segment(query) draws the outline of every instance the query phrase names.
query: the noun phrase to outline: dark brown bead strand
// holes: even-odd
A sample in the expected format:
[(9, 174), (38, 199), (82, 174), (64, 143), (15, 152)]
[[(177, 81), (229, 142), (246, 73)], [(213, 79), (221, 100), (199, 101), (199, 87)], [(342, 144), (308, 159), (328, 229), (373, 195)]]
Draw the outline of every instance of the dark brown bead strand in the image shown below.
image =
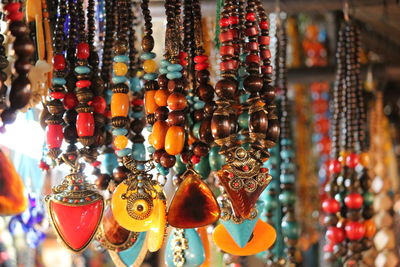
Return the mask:
[(0, 109), (2, 109), (2, 110), (6, 108), (6, 101), (7, 87), (5, 83), (5, 81), (7, 77), (6, 72), (5, 74), (4, 69), (8, 67), (9, 63), (6, 56), (6, 50), (3, 43), (5, 39), (4, 35), (0, 34)]

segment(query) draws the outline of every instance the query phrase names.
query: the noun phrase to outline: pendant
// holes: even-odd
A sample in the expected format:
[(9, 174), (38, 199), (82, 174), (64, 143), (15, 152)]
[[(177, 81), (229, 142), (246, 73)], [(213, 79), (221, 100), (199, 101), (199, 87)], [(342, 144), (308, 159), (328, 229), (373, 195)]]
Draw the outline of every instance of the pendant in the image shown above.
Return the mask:
[(198, 228), (197, 231), (201, 239), (205, 254), (205, 258), (204, 262), (199, 266), (201, 267), (210, 267), (211, 265), (211, 252), (209, 236), (207, 231), (207, 227), (200, 227), (202, 228)]
[(231, 201), (234, 212), (239, 216), (245, 219), (249, 218), (254, 207), (260, 195), (270, 182), (272, 178), (269, 174), (267, 168), (263, 168), (263, 162), (261, 152), (256, 152), (251, 149), (246, 150), (242, 147), (238, 147), (226, 152), (226, 163), (218, 173), (220, 181)]
[(46, 196), (46, 201), (49, 215), (52, 224), (55, 229), (57, 234), (66, 246), (74, 252), (79, 252), (85, 249), (94, 237), (103, 216), (104, 204), (103, 197), (96, 192), (94, 188), (85, 182), (82, 173), (72, 173), (66, 176), (62, 184), (52, 189), (54, 194)]
[(200, 236), (195, 229), (173, 229), (168, 241), (165, 254), (165, 261), (168, 267), (196, 267), (201, 265), (205, 260), (205, 253)]
[(111, 207), (115, 220), (124, 228), (134, 232), (157, 231), (161, 232), (161, 228), (165, 228), (162, 217), (165, 221), (165, 198), (161, 187), (156, 181), (152, 180), (152, 176), (149, 172), (155, 167), (151, 162), (146, 162), (136, 161), (128, 157), (124, 157), (123, 162), (126, 168), (130, 170), (128, 174), (128, 178), (118, 185), (113, 194), (111, 202)]
[(217, 221), (220, 215), (220, 208), (212, 192), (206, 184), (201, 179), (198, 173), (192, 169), (188, 169), (182, 176), (183, 180), (175, 194), (168, 210), (168, 223), (172, 226), (179, 228), (197, 228), (211, 224)]
[(138, 234), (137, 238), (133, 245), (127, 249), (119, 252), (110, 250), (108, 251), (112, 260), (117, 267), (140, 267), (147, 253), (146, 240), (146, 234), (147, 233), (143, 232)]

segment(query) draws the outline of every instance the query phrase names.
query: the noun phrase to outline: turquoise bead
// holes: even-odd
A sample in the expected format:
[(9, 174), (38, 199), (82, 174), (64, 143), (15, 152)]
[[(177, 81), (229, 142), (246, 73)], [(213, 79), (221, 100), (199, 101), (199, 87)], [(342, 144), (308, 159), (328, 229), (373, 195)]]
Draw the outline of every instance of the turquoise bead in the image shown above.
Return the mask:
[(52, 79), (52, 84), (59, 85), (64, 85), (66, 84), (66, 80), (64, 78), (60, 77), (55, 77), (53, 78)]
[(294, 151), (292, 150), (282, 150), (280, 153), (280, 154), (283, 159), (287, 159), (295, 157), (294, 156)]
[(201, 175), (202, 179), (207, 179), (209, 175), (211, 170), (210, 167), (209, 160), (208, 156), (203, 156), (198, 164), (195, 165), (194, 168), (197, 172)]
[(126, 55), (118, 55), (113, 58), (114, 62), (119, 62), (124, 63), (129, 62), (129, 57)]
[(142, 88), (140, 79), (138, 77), (134, 77), (130, 79), (130, 90), (134, 92), (140, 92)]
[(180, 72), (183, 68), (183, 66), (179, 64), (172, 64), (168, 66), (167, 67), (168, 71), (171, 72)]
[(296, 165), (294, 163), (290, 162), (284, 162), (281, 164), (281, 168), (287, 170), (292, 171), (292, 172), (296, 170)]
[(240, 55), (240, 61), (245, 62), (246, 60), (246, 58), (248, 54), (246, 53), (244, 53)]
[(243, 78), (244, 77), (248, 75), (248, 73), (244, 67), (240, 67), (242, 68), (239, 68), (238, 73), (239, 77)]
[(238, 119), (238, 123), (240, 127), (244, 129), (248, 129), (249, 125), (248, 123), (249, 119), (249, 115), (247, 111), (246, 111), (241, 114), (240, 115)]
[(182, 77), (182, 73), (180, 72), (170, 72), (167, 74), (167, 78), (170, 80), (174, 79), (178, 79)]
[(365, 206), (369, 206), (373, 204), (374, 196), (369, 192), (367, 192), (363, 194), (363, 203)]
[(156, 151), (154, 147), (153, 146), (149, 146), (148, 148), (147, 146), (147, 151), (152, 154), (153, 153)]
[(144, 112), (142, 111), (138, 112), (132, 112), (132, 116), (135, 118), (139, 119), (144, 117)]
[(143, 78), (146, 80), (155, 80), (158, 76), (158, 74), (156, 73), (148, 73), (144, 74)]
[(173, 165), (173, 170), (179, 175), (183, 174), (186, 170), (187, 169), (185, 164), (181, 161), (181, 157), (180, 156), (176, 156), (176, 162), (174, 166)]
[(167, 74), (169, 72), (166, 67), (163, 67), (159, 68), (160, 75), (161, 74)]
[(205, 104), (203, 101), (198, 101), (200, 102), (196, 102), (194, 105), (194, 109), (198, 110), (204, 108)]
[(158, 171), (160, 174), (165, 176), (168, 175), (169, 171), (169, 169), (165, 168), (160, 164), (157, 164), (156, 167)]
[(163, 59), (162, 61), (161, 59), (160, 66), (163, 67), (167, 67), (172, 64), (167, 60)]
[(145, 170), (145, 168), (144, 164), (138, 164), (137, 166), (137, 170), (141, 171)]
[(220, 170), (225, 163), (225, 156), (219, 154), (220, 148), (219, 146), (215, 146), (211, 148), (209, 154), (209, 164), (212, 171), (216, 171)]
[(147, 52), (143, 53), (140, 57), (142, 60), (146, 60), (153, 59), (157, 56), (156, 55), (154, 52)]
[(280, 141), (281, 145), (288, 146), (293, 145), (293, 141), (290, 139), (284, 138), (286, 139), (283, 139)]
[(194, 97), (189, 96), (186, 98), (191, 98), (196, 102), (200, 102), (201, 101), (199, 97), (198, 96), (194, 96)]
[(112, 134), (115, 136), (126, 135), (128, 134), (128, 130), (124, 128), (116, 128), (112, 130)]
[(144, 161), (146, 157), (146, 151), (145, 147), (143, 143), (133, 143), (132, 148), (132, 157), (136, 160), (140, 161)]
[(275, 166), (279, 164), (279, 158), (275, 156), (273, 156), (266, 162), (268, 162), (272, 165), (270, 166), (274, 165)]
[(201, 124), (202, 123), (199, 122), (195, 123), (192, 129), (192, 132), (195, 138), (200, 139), (199, 132), (199, 131)]
[(249, 96), (249, 94), (243, 94), (239, 96), (239, 100), (241, 104), (242, 102), (242, 104), (246, 102), (248, 100)]
[(269, 172), (270, 174), (273, 178), (278, 178), (279, 176), (279, 172), (276, 168), (272, 168), (272, 170), (271, 168)]
[(279, 195), (279, 199), (282, 204), (286, 205), (290, 205), (294, 204), (296, 200), (296, 196), (294, 192), (292, 191), (285, 190)]
[(114, 76), (113, 78), (112, 76), (112, 81), (114, 84), (123, 83), (127, 82), (127, 77), (123, 76)]
[(243, 146), (242, 147), (247, 150), (250, 150), (251, 146), (250, 143), (245, 143), (241, 145)]
[(126, 148), (119, 150), (116, 152), (119, 157), (123, 157), (128, 155), (133, 151), (129, 148)]
[(122, 262), (127, 266), (137, 266), (142, 264), (140, 263), (142, 262), (137, 262), (137, 258), (140, 261), (140, 257), (139, 256), (147, 251), (147, 245), (145, 241), (146, 239), (146, 232), (142, 232), (138, 235), (137, 239), (132, 246), (126, 249), (116, 253), (117, 252), (111, 252), (117, 254)]
[(76, 68), (74, 69), (76, 73), (81, 74), (86, 74), (91, 72), (89, 71), (91, 71), (89, 67), (85, 66), (76, 66), (78, 67), (74, 67)]
[(102, 168), (104, 168), (104, 172), (110, 175), (112, 175), (113, 171), (113, 169), (117, 167), (118, 165), (118, 160), (116, 155), (114, 154), (116, 153), (105, 153), (104, 155), (104, 159), (102, 162)]
[(265, 209), (268, 211), (273, 211), (277, 209), (279, 205), (279, 203), (277, 199), (268, 194), (267, 197), (263, 198), (264, 200), (265, 205)]
[(245, 140), (246, 136), (242, 134), (238, 134), (237, 137), (237, 139), (241, 141)]
[(286, 173), (280, 175), (280, 179), (281, 183), (294, 183), (296, 178), (294, 174)]
[(146, 125), (146, 129), (150, 134), (152, 131), (152, 125), (148, 125), (147, 127)]
[(290, 239), (298, 239), (300, 235), (300, 227), (298, 223), (297, 222), (293, 222), (283, 221), (282, 224), (282, 231), (284, 236)]

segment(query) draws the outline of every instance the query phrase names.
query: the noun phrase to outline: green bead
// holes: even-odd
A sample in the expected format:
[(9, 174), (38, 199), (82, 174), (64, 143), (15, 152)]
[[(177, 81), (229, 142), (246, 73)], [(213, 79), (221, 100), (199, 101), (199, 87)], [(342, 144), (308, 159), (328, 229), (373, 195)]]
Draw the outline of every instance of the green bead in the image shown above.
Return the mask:
[(289, 191), (285, 190), (279, 195), (279, 199), (282, 204), (285, 205), (290, 205), (294, 204), (296, 200), (296, 196), (294, 192), (293, 191)]
[(248, 129), (249, 125), (248, 123), (249, 119), (249, 115), (247, 111), (246, 111), (241, 114), (240, 115), (238, 119), (238, 123), (241, 128), (244, 129)]
[(199, 132), (199, 131), (201, 124), (202, 123), (199, 122), (195, 123), (192, 129), (192, 132), (195, 138), (200, 139)]
[(374, 198), (373, 194), (369, 193), (371, 192), (367, 192), (363, 194), (364, 205), (369, 206), (373, 204)]
[(210, 149), (209, 158), (209, 164), (211, 168), (212, 171), (216, 171), (220, 170), (225, 163), (225, 156), (219, 154), (220, 148), (219, 146), (215, 146)]
[(294, 240), (299, 238), (300, 234), (300, 227), (298, 223), (297, 222), (293, 222), (283, 221), (282, 224), (282, 231), (284, 236), (290, 239)]
[(203, 156), (198, 164), (195, 165), (194, 168), (197, 172), (201, 175), (202, 179), (207, 179), (209, 175), (211, 170), (210, 167), (209, 160), (208, 156)]
[(183, 174), (186, 170), (186, 165), (181, 161), (181, 157), (180, 156), (176, 156), (176, 162), (174, 166), (173, 165), (173, 170), (179, 175)]

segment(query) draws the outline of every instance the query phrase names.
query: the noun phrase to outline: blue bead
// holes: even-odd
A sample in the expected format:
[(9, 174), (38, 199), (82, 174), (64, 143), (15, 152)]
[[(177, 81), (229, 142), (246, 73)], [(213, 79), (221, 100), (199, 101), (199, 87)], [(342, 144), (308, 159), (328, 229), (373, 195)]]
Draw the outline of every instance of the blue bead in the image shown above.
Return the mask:
[(86, 74), (91, 72), (89, 71), (91, 71), (89, 67), (85, 66), (76, 66), (78, 67), (74, 67), (76, 68), (74, 69), (76, 73), (81, 74)]
[(178, 72), (182, 70), (183, 68), (183, 66), (179, 64), (172, 64), (167, 67), (167, 68), (169, 72)]
[(178, 79), (182, 77), (182, 73), (180, 72), (170, 72), (167, 74), (167, 78), (171, 80), (174, 79)]
[(114, 76), (113, 78), (112, 76), (112, 81), (114, 84), (123, 83), (127, 82), (127, 77), (123, 76)]
[(52, 84), (59, 85), (64, 85), (66, 84), (66, 80), (64, 78), (60, 77), (54, 77), (52, 80)]
[(295, 179), (295, 175), (294, 174), (284, 173), (286, 174), (282, 174), (281, 173), (280, 178), (281, 183), (294, 183), (296, 178)]
[(156, 151), (154, 147), (153, 146), (149, 146), (148, 145), (147, 150), (149, 153), (154, 153)]
[(284, 236), (289, 238), (290, 239), (298, 239), (300, 235), (300, 227), (298, 223), (297, 222), (293, 222), (283, 221), (281, 225), (282, 225), (282, 231)]
[(292, 150), (282, 150), (280, 154), (283, 159), (287, 159), (295, 157), (294, 156), (294, 151)]
[(161, 59), (160, 66), (163, 67), (167, 67), (172, 64), (167, 60), (163, 59), (162, 61)]
[(144, 164), (138, 164), (137, 167), (138, 170), (143, 171), (145, 168)]
[(163, 67), (159, 68), (160, 75), (161, 74), (167, 74), (168, 72), (167, 68)]
[(134, 143), (132, 146), (132, 157), (136, 160), (140, 161), (144, 161), (146, 156), (146, 152), (145, 147), (143, 143)]
[(112, 134), (115, 136), (126, 135), (128, 134), (128, 130), (124, 128), (116, 128), (112, 130)]
[(140, 57), (142, 60), (146, 60), (153, 59), (157, 56), (156, 55), (154, 52), (147, 52), (143, 53)]
[(202, 101), (200, 102), (196, 102), (194, 105), (194, 109), (196, 109), (196, 110), (204, 108), (205, 103)]
[(156, 73), (148, 73), (144, 74), (143, 78), (146, 80), (155, 80), (158, 76), (158, 74)]
[(130, 90), (134, 92), (140, 92), (142, 88), (141, 82), (139, 78), (138, 77), (134, 77), (130, 79)]
[(143, 118), (144, 116), (144, 112), (142, 111), (138, 112), (133, 112), (132, 115), (134, 118)]
[(123, 157), (128, 155), (133, 151), (129, 148), (126, 148), (119, 150), (116, 152), (119, 157)]
[(126, 55), (118, 55), (113, 58), (114, 62), (120, 62), (124, 63), (129, 62), (129, 57)]
[(280, 141), (281, 145), (286, 146), (292, 145), (293, 143), (294, 142), (290, 139), (285, 138)]

